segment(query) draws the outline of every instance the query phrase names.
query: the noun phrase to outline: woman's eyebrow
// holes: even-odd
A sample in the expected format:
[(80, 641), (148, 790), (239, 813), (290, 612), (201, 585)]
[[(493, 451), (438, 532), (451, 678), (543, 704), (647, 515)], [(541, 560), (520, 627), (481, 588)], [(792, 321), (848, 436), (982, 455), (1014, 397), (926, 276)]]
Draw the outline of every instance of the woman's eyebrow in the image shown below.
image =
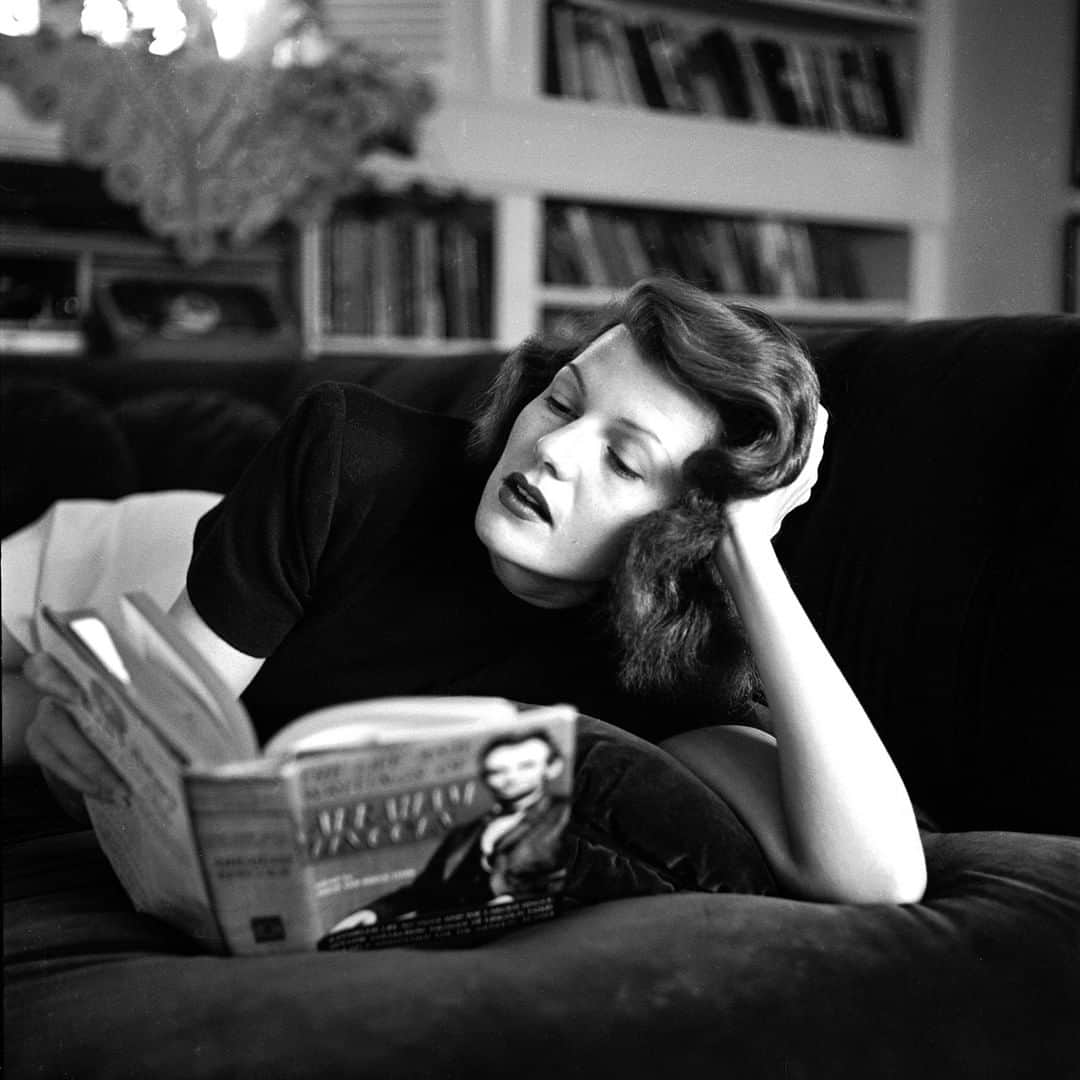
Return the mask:
[[(623, 416), (615, 418), (616, 423), (628, 428), (652, 440), (666, 456), (670, 457), (664, 443), (656, 433), (646, 426), (628, 417)], [(578, 383), (580, 391), (584, 397), (588, 398), (588, 388), (584, 375), (577, 367), (573, 361), (565, 365), (564, 370), (569, 370)]]

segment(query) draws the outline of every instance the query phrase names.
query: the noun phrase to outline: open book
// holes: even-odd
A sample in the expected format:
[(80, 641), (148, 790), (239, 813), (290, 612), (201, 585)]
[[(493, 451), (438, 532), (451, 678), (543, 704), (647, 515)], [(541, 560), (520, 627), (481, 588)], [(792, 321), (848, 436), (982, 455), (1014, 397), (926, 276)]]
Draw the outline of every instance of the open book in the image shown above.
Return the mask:
[(76, 679), (84, 698), (76, 720), (130, 787), (130, 806), (86, 800), (100, 844), (137, 908), (171, 922), (213, 949), (250, 953), (380, 946), (479, 938), (553, 914), (562, 877), (561, 840), (571, 796), (576, 710), (566, 705), (522, 708), (502, 698), (466, 697), (387, 698), (330, 707), (296, 719), (259, 751), (250, 718), (213, 669), (148, 596), (135, 592), (122, 598), (123, 625), (109, 625), (94, 611), (57, 612), (43, 607), (38, 620), (43, 647)]

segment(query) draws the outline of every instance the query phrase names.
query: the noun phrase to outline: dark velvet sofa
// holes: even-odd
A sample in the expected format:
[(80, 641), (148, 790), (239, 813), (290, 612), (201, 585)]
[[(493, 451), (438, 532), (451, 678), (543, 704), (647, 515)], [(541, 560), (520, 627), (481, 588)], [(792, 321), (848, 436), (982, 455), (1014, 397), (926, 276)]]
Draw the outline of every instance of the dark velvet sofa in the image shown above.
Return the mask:
[[(706, 1077), (767, 1078), (971, 1077), (1062, 1078), (1080, 1075), (1080, 778), (1070, 739), (1080, 719), (1076, 621), (1080, 603), (1080, 321), (1056, 315), (932, 322), (810, 336), (833, 424), (815, 498), (790, 518), (777, 542), (792, 582), (895, 756), (922, 814), (930, 882), (923, 903), (901, 907), (812, 904), (777, 896), (734, 894), (715, 837), (740, 828), (725, 807), (657, 751), (597, 722), (583, 736), (578, 843), (624, 871), (611, 898), (473, 949), (416, 949), (239, 960), (199, 955), (185, 938), (131, 909), (89, 834), (64, 822), (33, 773), (5, 776), (5, 1065), (9, 1077)], [(4, 532), (17, 528), (59, 495), (115, 495), (137, 489), (226, 486), (303, 387), (323, 378), (351, 378), (427, 409), (467, 410), (500, 357), (326, 359), (309, 365), (61, 363), (7, 364), (3, 372)]]

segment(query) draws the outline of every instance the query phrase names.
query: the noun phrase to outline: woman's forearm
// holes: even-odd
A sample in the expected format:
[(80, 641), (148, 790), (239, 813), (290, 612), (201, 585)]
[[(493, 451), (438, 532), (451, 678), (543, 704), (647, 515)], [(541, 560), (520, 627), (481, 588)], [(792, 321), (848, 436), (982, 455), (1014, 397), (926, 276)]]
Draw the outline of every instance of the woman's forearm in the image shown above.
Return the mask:
[(721, 545), (721, 566), (743, 622), (766, 693), (775, 736), (778, 780), (788, 846), (786, 864), (795, 880), (788, 883), (809, 897), (836, 900), (905, 902), (919, 900), (925, 887), (925, 861), (911, 802), (901, 778), (857, 698), (821, 640), (790, 585), (770, 542), (761, 539), (747, 540), (731, 529)]

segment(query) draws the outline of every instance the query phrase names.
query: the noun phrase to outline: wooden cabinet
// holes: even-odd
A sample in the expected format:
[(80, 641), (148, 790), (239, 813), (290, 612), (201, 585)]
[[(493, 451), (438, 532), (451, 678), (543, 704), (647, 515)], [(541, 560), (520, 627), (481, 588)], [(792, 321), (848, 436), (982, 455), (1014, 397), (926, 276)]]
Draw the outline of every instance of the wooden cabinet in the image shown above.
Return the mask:
[(290, 297), (291, 244), (269, 240), (196, 269), (184, 266), (173, 257), (167, 245), (148, 238), (117, 231), (0, 222), (0, 355), (36, 356), (43, 359), (101, 352), (136, 359), (295, 358), (300, 346), (297, 320)]

